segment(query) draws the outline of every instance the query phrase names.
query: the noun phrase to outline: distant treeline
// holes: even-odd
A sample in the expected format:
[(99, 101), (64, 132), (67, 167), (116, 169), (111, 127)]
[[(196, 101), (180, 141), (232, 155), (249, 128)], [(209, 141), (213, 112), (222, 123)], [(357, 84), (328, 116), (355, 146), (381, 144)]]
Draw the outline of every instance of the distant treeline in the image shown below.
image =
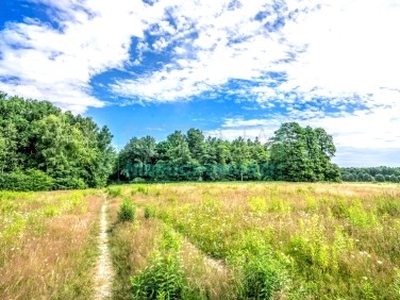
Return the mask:
[(136, 181), (198, 181), (255, 180), (305, 182), (328, 181), (381, 181), (400, 182), (400, 168), (340, 168), (331, 162), (336, 150), (332, 137), (321, 128), (302, 127), (294, 122), (283, 124), (266, 143), (241, 137), (231, 141), (205, 136), (201, 130), (192, 128), (185, 133), (178, 131), (173, 132), (164, 141), (156, 142), (154, 137), (133, 137), (118, 154), (112, 147), (112, 135), (107, 127), (99, 128), (92, 119), (63, 111), (46, 101), (27, 100), (19, 97), (9, 97), (0, 91), (0, 190), (33, 190), (74, 189), (102, 187), (111, 181), (131, 182)]
[(330, 163), (336, 150), (331, 137), (321, 128), (314, 129), (308, 126), (304, 128), (293, 122), (283, 124), (266, 143), (262, 143), (257, 139), (253, 140), (240, 137), (230, 142), (219, 138), (211, 137), (206, 138), (202, 131), (193, 128), (184, 133), (176, 131), (168, 136), (166, 140), (157, 143), (154, 137), (148, 136), (140, 138), (134, 137), (128, 143), (119, 153), (116, 171), (112, 176), (112, 180), (133, 181), (197, 181), (250, 180), (270, 180), (302, 182), (329, 181), (340, 181), (340, 171), (337, 165)]
[(374, 182), (372, 181), (381, 182), (391, 182), (396, 183), (400, 182), (400, 167), (388, 167), (383, 166), (379, 167), (359, 168), (350, 167), (348, 168), (341, 168), (341, 177), (343, 181), (352, 182)]
[(107, 127), (99, 128), (93, 120), (79, 115), (75, 116), (69, 112), (64, 113), (49, 102), (43, 101), (26, 100), (18, 97), (9, 97), (5, 94), (0, 92), (0, 190), (34, 190), (73, 189), (105, 186), (114, 164), (116, 155), (111, 146), (112, 136)]

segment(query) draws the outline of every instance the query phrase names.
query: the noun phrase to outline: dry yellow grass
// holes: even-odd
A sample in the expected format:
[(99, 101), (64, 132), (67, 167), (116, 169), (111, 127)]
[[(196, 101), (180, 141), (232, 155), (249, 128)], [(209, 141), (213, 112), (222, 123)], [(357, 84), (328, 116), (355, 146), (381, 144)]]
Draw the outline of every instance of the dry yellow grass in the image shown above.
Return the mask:
[[(0, 268), (0, 299), (90, 299), (92, 292), (92, 270), (96, 255), (96, 250), (98, 219), (101, 202), (99, 197), (65, 193), (46, 193), (42, 194), (31, 194), (30, 196), (8, 200), (18, 203), (18, 207), (12, 213), (26, 216), (30, 220), (20, 229), (15, 229), (15, 235), (12, 243), (2, 244), (3, 251), (1, 255), (6, 255)], [(3, 207), (8, 206), (3, 198), (1, 205)], [(7, 215), (3, 211), (3, 216)], [(19, 221), (14, 218), (15, 222)]]

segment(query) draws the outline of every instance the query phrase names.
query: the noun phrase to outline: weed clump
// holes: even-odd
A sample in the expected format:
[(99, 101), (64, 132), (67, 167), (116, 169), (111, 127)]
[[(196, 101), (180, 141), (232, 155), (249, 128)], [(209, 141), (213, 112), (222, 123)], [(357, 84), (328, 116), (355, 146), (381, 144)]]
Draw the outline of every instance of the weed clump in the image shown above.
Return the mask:
[(155, 213), (154, 209), (153, 209), (149, 207), (145, 207), (144, 211), (144, 215), (145, 219), (149, 219), (155, 216)]
[(131, 190), (131, 195), (133, 196), (137, 194), (137, 193), (145, 195), (148, 195), (149, 193), (149, 192), (148, 188), (140, 185), (135, 188)]
[(179, 258), (180, 240), (178, 236), (169, 230), (165, 230), (162, 237), (160, 249), (157, 249), (153, 252), (151, 260), (148, 266), (140, 273), (131, 279), (132, 290), (133, 294), (133, 299), (184, 299), (184, 292), (187, 285), (183, 271), (183, 267)]
[(121, 205), (120, 210), (118, 214), (118, 220), (121, 222), (127, 222), (125, 221), (132, 222), (134, 219), (136, 210), (134, 204), (128, 199), (124, 199)]
[(107, 188), (107, 193), (113, 198), (115, 198), (121, 195), (122, 193), (122, 192), (121, 188)]
[(273, 299), (275, 293), (282, 289), (284, 284), (284, 280), (280, 270), (273, 265), (273, 261), (267, 257), (263, 256), (259, 257), (250, 257), (246, 262), (243, 267), (243, 275), (242, 286), (243, 284), (242, 296), (246, 299)]

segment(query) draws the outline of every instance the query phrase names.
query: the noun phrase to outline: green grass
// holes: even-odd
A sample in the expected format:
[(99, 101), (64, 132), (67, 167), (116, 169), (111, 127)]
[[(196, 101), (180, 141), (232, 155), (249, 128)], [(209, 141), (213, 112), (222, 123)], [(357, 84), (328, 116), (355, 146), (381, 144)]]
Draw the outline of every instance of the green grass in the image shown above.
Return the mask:
[[(109, 245), (116, 276), (113, 283), (113, 299), (337, 299), (400, 299), (400, 184), (338, 184), (240, 183), (220, 183), (134, 184), (108, 188), (109, 206)], [(0, 192), (0, 299), (92, 299), (94, 267), (98, 251), (96, 247), (101, 200), (96, 191), (21, 193)]]
[(399, 213), (400, 185), (336, 184), (243, 183), (176, 183), (178, 184), (142, 185), (143, 192), (130, 193), (132, 187), (124, 187), (121, 194), (129, 197), (146, 211), (184, 236), (201, 251), (202, 255), (222, 260), (235, 278), (230, 281), (231, 289), (238, 298), (267, 299), (279, 298), (292, 299), (398, 299), (399, 283), (398, 267), (400, 262), (400, 217)]

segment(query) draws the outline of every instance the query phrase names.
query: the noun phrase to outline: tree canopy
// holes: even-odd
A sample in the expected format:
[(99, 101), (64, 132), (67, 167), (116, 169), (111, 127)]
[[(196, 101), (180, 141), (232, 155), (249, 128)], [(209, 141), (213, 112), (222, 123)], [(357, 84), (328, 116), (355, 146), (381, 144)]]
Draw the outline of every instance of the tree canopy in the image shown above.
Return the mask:
[(340, 171), (337, 165), (330, 163), (336, 151), (332, 137), (321, 128), (302, 127), (296, 123), (284, 123), (267, 143), (263, 144), (258, 139), (254, 140), (238, 137), (232, 141), (228, 141), (213, 137), (206, 138), (203, 132), (198, 129), (192, 128), (185, 133), (176, 131), (169, 135), (166, 140), (157, 143), (154, 138), (148, 136), (141, 138), (133, 137), (121, 151), (118, 157), (118, 163), (113, 179), (120, 178), (125, 181), (136, 180), (162, 181), (195, 180), (205, 180), (209, 181), (226, 180), (275, 180), (311, 182), (318, 181), (340, 181)]
[(269, 180), (303, 182), (328, 181), (341, 181), (341, 173), (345, 181), (385, 181), (396, 182), (400, 181), (399, 169), (377, 168), (340, 168), (331, 162), (336, 150), (332, 137), (322, 128), (301, 127), (298, 123), (293, 122), (283, 123), (270, 139), (264, 143), (257, 139), (253, 140), (239, 137), (231, 141), (207, 136), (199, 129), (191, 128), (187, 132), (175, 131), (162, 141), (157, 141), (153, 136), (133, 137), (117, 155), (112, 147), (112, 135), (107, 127), (99, 128), (91, 118), (62, 111), (49, 102), (12, 97), (0, 92), (0, 189), (29, 190), (63, 189), (105, 186), (109, 180), (180, 181)]
[(41, 189), (62, 189), (96, 187), (105, 186), (114, 164), (116, 154), (111, 146), (112, 135), (107, 127), (99, 128), (93, 120), (79, 115), (75, 116), (69, 112), (63, 112), (47, 101), (28, 100), (18, 97), (8, 97), (5, 93), (0, 93), (0, 189), (30, 190)]

